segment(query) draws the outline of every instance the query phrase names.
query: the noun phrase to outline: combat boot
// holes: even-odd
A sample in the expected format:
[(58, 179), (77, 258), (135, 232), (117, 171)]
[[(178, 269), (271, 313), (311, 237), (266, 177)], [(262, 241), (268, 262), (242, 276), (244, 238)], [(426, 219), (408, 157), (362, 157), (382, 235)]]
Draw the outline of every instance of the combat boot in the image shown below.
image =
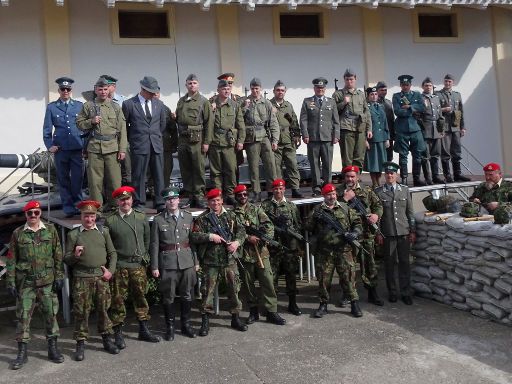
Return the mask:
[(300, 316), (302, 313), (300, 309), (297, 305), (296, 300), (296, 295), (290, 295), (289, 298), (288, 312), (296, 316)]
[(164, 337), (165, 341), (172, 341), (174, 340), (175, 332), (175, 305), (176, 304), (172, 303), (170, 305), (164, 304), (164, 315), (166, 327), (166, 331)]
[(139, 320), (139, 330), (138, 339), (141, 340), (155, 343), (160, 341), (160, 338), (150, 332), (147, 326), (147, 320)]
[(320, 303), (319, 308), (314, 312), (313, 316), (316, 318), (321, 318), (328, 313), (327, 307), (327, 303)]
[(427, 160), (423, 160), (422, 163), (422, 169), (425, 181), (425, 183), (428, 185), (433, 185), (431, 173), (430, 166), (429, 162)]
[(438, 174), (433, 174), (432, 179), (433, 184), (443, 184), (446, 182), (441, 178), (440, 178)]
[(48, 359), (53, 362), (56, 363), (61, 363), (64, 361), (64, 357), (60, 352), (57, 347), (57, 337), (51, 337), (49, 338), (48, 339)]
[(181, 303), (181, 329), (182, 335), (188, 336), (190, 338), (195, 338), (196, 334), (195, 330), (191, 327), (190, 322), (191, 305), (192, 305), (191, 301), (182, 300)]
[(18, 342), (18, 352), (17, 356), (15, 360), (11, 362), (10, 368), (13, 370), (17, 370), (23, 367), (24, 364), (27, 363), (28, 359), (27, 354), (27, 343), (22, 342)]
[(241, 322), (238, 314), (232, 314), (231, 327), (242, 332), (247, 331), (248, 328), (246, 324), (244, 324)]
[(453, 170), (454, 176), (454, 181), (461, 182), (467, 182), (472, 180), (469, 177), (462, 175), (461, 169), (461, 165), (459, 161), (452, 161)]
[(246, 321), (246, 324), (249, 325), (254, 323), (255, 321), (259, 321), (259, 311), (257, 306), (255, 307), (251, 307), (250, 309), (250, 313)]
[(84, 354), (85, 347), (85, 343), (84, 340), (78, 340), (76, 344), (75, 359), (77, 361), (83, 361), (85, 357)]
[(413, 186), (415, 187), (424, 186), (427, 184), (420, 179), (421, 167), (421, 163), (413, 162)]
[(103, 347), (108, 353), (113, 354), (119, 354), (120, 351), (119, 350), (115, 344), (113, 342), (110, 334), (102, 334)]
[(355, 317), (362, 317), (363, 315), (358, 303), (358, 300), (355, 300), (351, 301), (351, 314)]
[(207, 313), (203, 313), (205, 314), (202, 314), (202, 322), (201, 327), (199, 331), (199, 336), (207, 336), (209, 332), (209, 316)]
[(292, 198), (303, 198), (303, 194), (301, 193), (299, 189), (292, 189)]
[(450, 164), (449, 160), (442, 160), (442, 165), (443, 173), (445, 178), (445, 182), (448, 183), (452, 183), (453, 181), (450, 170)]
[(280, 316), (277, 312), (267, 312), (266, 319), (267, 322), (277, 325), (284, 325), (286, 324), (286, 320)]
[(375, 287), (372, 287), (368, 289), (368, 302), (371, 303), (372, 303), (378, 306), (382, 306), (384, 305), (384, 301), (379, 297), (377, 291)]
[(122, 325), (120, 324), (113, 327), (114, 333), (114, 342), (117, 347), (121, 350), (126, 348), (126, 346), (122, 332)]

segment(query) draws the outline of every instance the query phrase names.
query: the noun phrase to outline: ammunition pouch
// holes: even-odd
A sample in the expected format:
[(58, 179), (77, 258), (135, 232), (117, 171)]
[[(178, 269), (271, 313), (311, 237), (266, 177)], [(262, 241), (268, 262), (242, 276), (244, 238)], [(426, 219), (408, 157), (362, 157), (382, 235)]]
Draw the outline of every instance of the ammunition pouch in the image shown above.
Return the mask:
[(188, 128), (189, 136), (189, 143), (198, 143), (202, 141), (202, 133), (203, 129), (202, 125), (194, 126), (190, 126), (189, 124)]

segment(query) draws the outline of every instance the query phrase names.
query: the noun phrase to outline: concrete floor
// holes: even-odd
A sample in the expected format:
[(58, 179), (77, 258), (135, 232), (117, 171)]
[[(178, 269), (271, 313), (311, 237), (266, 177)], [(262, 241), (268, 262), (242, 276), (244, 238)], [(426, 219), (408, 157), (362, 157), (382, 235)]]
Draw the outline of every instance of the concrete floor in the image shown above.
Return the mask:
[[(361, 290), (364, 316), (358, 319), (351, 317), (348, 310), (329, 305), (330, 313), (322, 319), (311, 318), (311, 313), (317, 308), (316, 283), (309, 284), (301, 283), (299, 301), (304, 313), (300, 318), (286, 313), (286, 296), (280, 294), (280, 310), (289, 323), (284, 326), (276, 326), (261, 321), (250, 326), (247, 332), (241, 333), (230, 328), (230, 315), (225, 311), (213, 318), (210, 336), (203, 338), (190, 339), (181, 336), (178, 331), (174, 341), (151, 344), (137, 341), (137, 327), (135, 319), (131, 316), (126, 327), (127, 348), (118, 355), (109, 355), (102, 350), (101, 339), (93, 329), (86, 351), (86, 359), (80, 363), (72, 360), (75, 343), (72, 339), (72, 327), (63, 327), (59, 344), (66, 359), (62, 365), (48, 362), (41, 320), (35, 319), (35, 338), (29, 345), (29, 361), (23, 369), (15, 371), (8, 370), (8, 363), (16, 354), (16, 344), (14, 340), (13, 312), (0, 313), (0, 382), (5, 383), (218, 383), (396, 383), (512, 383), (512, 335), (511, 328), (478, 318), (472, 315), (432, 301), (416, 298), (413, 306), (406, 306), (400, 302), (379, 307), (366, 303), (366, 293)], [(151, 323), (152, 329), (161, 334), (164, 322), (159, 308), (154, 308)], [(194, 309), (194, 325), (199, 328), (200, 318)], [(339, 288), (335, 289), (333, 300), (339, 299)]]

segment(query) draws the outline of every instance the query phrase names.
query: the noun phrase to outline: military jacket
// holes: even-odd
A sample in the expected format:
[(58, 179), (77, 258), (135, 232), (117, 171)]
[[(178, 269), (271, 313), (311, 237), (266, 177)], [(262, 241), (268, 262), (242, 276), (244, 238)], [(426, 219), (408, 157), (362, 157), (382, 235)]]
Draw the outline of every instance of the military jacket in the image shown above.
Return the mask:
[(212, 139), (214, 120), (211, 105), (207, 99), (198, 92), (192, 96), (185, 95), (179, 99), (176, 110), (176, 120), (178, 128), (179, 137), (194, 143), (210, 144)]
[(407, 186), (397, 183), (395, 186), (396, 190), (394, 191), (386, 184), (375, 189), (375, 192), (381, 201), (382, 202), (383, 212), (380, 222), (380, 229), (384, 236), (402, 236), (407, 235), (411, 232), (415, 232), (416, 227), (411, 197)]
[[(245, 143), (261, 142), (267, 136), (272, 144), (278, 144), (280, 136), (280, 129), (275, 112), (270, 101), (262, 97), (257, 100), (250, 96), (242, 99), (241, 103), (246, 129)], [(245, 100), (250, 100), (250, 105), (246, 107)]]
[[(229, 98), (240, 106), (243, 98), (240, 96), (236, 94), (231, 93)], [(214, 104), (216, 99), (218, 96), (217, 94), (213, 94), (215, 95), (211, 97), (210, 96), (209, 101), (212, 105), (212, 109), (215, 109), (216, 107), (216, 103), (214, 108), (213, 104)]]
[(300, 126), (303, 139), (308, 137), (310, 141), (327, 141), (331, 142), (335, 139), (340, 139), (340, 123), (336, 105), (332, 98), (324, 97), (321, 107), (316, 96), (312, 96), (304, 99), (301, 109), (300, 118)]
[[(285, 100), (280, 104), (278, 104), (274, 97), (270, 101), (275, 109), (276, 113), (277, 120), (280, 128), (280, 135), (279, 144), (284, 145), (291, 144), (294, 137), (300, 137), (300, 130), (296, 114), (291, 103)], [(291, 118), (291, 122), (289, 121)]]
[(132, 209), (131, 213), (122, 217), (118, 211), (106, 217), (104, 226), (109, 229), (110, 236), (117, 253), (117, 266), (123, 268), (137, 268), (144, 262), (149, 260), (148, 254), (149, 248), (150, 232), (149, 223), (144, 212)]
[(421, 121), (422, 125), (423, 135), (425, 139), (438, 139), (442, 137), (441, 135), (444, 131), (444, 118), (442, 115), (440, 100), (438, 96), (434, 94), (435, 95), (427, 94), (423, 93), (422, 95), (425, 106), (425, 110), (422, 114)]
[[(344, 130), (362, 132), (369, 132), (372, 128), (372, 122), (368, 108), (367, 100), (363, 91), (355, 89), (351, 90), (344, 88), (334, 92), (332, 97), (336, 103), (340, 122), (340, 128)], [(344, 100), (347, 95), (351, 99), (348, 103)]]
[(83, 148), (83, 140), (80, 136), (82, 132), (78, 128), (76, 124), (76, 119), (83, 105), (80, 101), (70, 99), (67, 104), (60, 99), (59, 100), (49, 103), (46, 109), (43, 128), (43, 137), (46, 148), (48, 149), (52, 146), (57, 146), (61, 150), (79, 150)]
[(496, 184), (491, 190), (487, 189), (485, 182), (480, 184), (474, 189), (473, 193), (468, 200), (472, 201), (476, 198), (478, 198), (482, 204), (487, 204), (491, 202), (512, 202), (512, 182), (507, 181), (502, 179), (500, 185)]
[[(298, 208), (295, 204), (285, 199), (279, 202), (272, 198), (263, 201), (261, 207), (269, 217), (273, 219), (274, 226), (284, 229), (289, 229), (296, 233), (302, 234), (302, 222)], [(292, 250), (297, 250), (300, 246), (298, 240), (281, 231), (274, 230), (275, 234), (275, 240), (286, 246)]]
[[(89, 133), (87, 149), (87, 151), (92, 153), (107, 154), (115, 152), (126, 152), (127, 144), (126, 124), (124, 116), (120, 106), (109, 100), (102, 102), (87, 101), (78, 115), (76, 119), (76, 123), (79, 129)], [(96, 125), (91, 124), (92, 118), (99, 114), (101, 117), (101, 122)]]
[(236, 216), (233, 211), (226, 211), (224, 208), (218, 218), (222, 226), (231, 236), (231, 241), (238, 241), (240, 245), (236, 253), (228, 253), (224, 243), (216, 244), (210, 241), (210, 235), (216, 233), (213, 225), (208, 218), (208, 214), (210, 213), (210, 209), (206, 209), (202, 214), (195, 219), (190, 239), (191, 243), (196, 244), (198, 249), (198, 256), (200, 264), (210, 266), (223, 267), (237, 263), (235, 258), (239, 258), (246, 235), (245, 230), (242, 225), (237, 222)]
[(372, 123), (372, 138), (367, 141), (372, 142), (370, 143), (384, 142), (390, 139), (389, 129), (388, 128), (387, 117), (383, 105), (378, 103), (369, 103), (368, 108), (370, 112)]
[[(95, 229), (86, 230), (81, 227), (77, 227), (67, 233), (66, 249), (64, 261), (73, 268), (73, 273), (75, 277), (98, 277), (104, 275), (101, 266), (105, 266), (113, 275), (116, 269), (117, 259), (117, 254), (111, 239), (109, 231), (107, 227), (98, 227)], [(82, 255), (78, 258), (74, 256), (75, 248), (78, 245), (84, 246)]]
[[(274, 226), (272, 222), (261, 207), (259, 207), (251, 203), (248, 203), (243, 207), (237, 204), (233, 210), (239, 223), (243, 225), (252, 227), (261, 231), (270, 238), (274, 238)], [(257, 246), (258, 248), (246, 240), (243, 245), (243, 249), (242, 260), (246, 262), (253, 263), (258, 262), (258, 252), (262, 259), (269, 257), (269, 252), (266, 244), (261, 240)]]
[(151, 266), (152, 270), (172, 269), (173, 270), (182, 270), (190, 268), (198, 264), (197, 258), (190, 245), (190, 241), (189, 237), (192, 229), (193, 221), (192, 213), (180, 209), (175, 219), (169, 211), (166, 210), (155, 216), (151, 228), (151, 240), (150, 244)]
[[(394, 94), (392, 99), (394, 112), (397, 117), (394, 126), (396, 134), (407, 134), (417, 132), (421, 130), (417, 120), (425, 110), (423, 99), (420, 93), (416, 91), (412, 91), (408, 93), (399, 92)], [(410, 105), (410, 108), (400, 108), (404, 105)]]
[(245, 126), (242, 111), (240, 105), (228, 97), (226, 104), (221, 104), (217, 96), (214, 100), (216, 107), (214, 113), (214, 122), (213, 137), (211, 143), (213, 145), (225, 147), (228, 146), (235, 146), (235, 144), (243, 144), (245, 140)]
[(57, 231), (53, 224), (44, 224), (44, 226), (35, 232), (22, 226), (15, 229), (12, 234), (9, 246), (6, 263), (7, 279), (7, 286), (16, 287), (20, 290), (24, 287), (38, 287), (47, 285), (53, 283), (55, 280), (64, 278), (62, 261), (63, 257), (61, 246)]
[(465, 129), (463, 107), (462, 98), (460, 93), (456, 91), (443, 88), (443, 89), (434, 93), (439, 96), (441, 105), (442, 108), (450, 106), (452, 108), (450, 112), (443, 112), (443, 116), (445, 119), (445, 131), (450, 132), (457, 132), (461, 129)]
[(395, 116), (393, 110), (393, 105), (391, 101), (385, 98), (379, 98), (378, 100), (379, 104), (383, 105), (385, 112), (387, 120), (388, 129), (390, 134), (390, 139), (394, 140), (394, 133), (395, 135), (394, 126)]
[[(356, 187), (353, 189), (356, 196), (362, 203), (366, 210), (365, 217), (362, 217), (360, 213), (356, 210), (356, 211), (361, 217), (365, 237), (370, 237), (375, 235), (375, 231), (369, 226), (366, 216), (370, 214), (375, 214), (381, 218), (383, 214), (383, 207), (381, 202), (379, 198), (370, 186), (363, 186), (358, 183)], [(337, 195), (339, 200), (346, 203), (350, 205), (351, 204), (343, 199), (344, 192), (347, 188), (345, 183), (343, 183), (337, 187)]]
[(311, 215), (306, 222), (306, 227), (313, 235), (316, 246), (316, 250), (322, 252), (332, 252), (333, 248), (342, 250), (344, 246), (349, 246), (343, 236), (339, 234), (322, 220), (317, 217), (317, 212), (322, 211), (329, 215), (339, 222), (345, 231), (355, 232), (361, 235), (363, 230), (361, 223), (361, 219), (358, 214), (345, 203), (336, 202), (332, 210), (323, 202), (315, 207)]

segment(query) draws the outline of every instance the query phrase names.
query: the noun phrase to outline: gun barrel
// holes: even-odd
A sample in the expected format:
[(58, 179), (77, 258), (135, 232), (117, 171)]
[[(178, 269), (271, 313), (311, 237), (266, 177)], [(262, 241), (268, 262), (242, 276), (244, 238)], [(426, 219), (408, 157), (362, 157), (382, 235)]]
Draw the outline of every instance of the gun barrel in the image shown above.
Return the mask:
[(31, 168), (33, 164), (31, 160), (31, 156), (26, 154), (0, 154), (0, 168)]

